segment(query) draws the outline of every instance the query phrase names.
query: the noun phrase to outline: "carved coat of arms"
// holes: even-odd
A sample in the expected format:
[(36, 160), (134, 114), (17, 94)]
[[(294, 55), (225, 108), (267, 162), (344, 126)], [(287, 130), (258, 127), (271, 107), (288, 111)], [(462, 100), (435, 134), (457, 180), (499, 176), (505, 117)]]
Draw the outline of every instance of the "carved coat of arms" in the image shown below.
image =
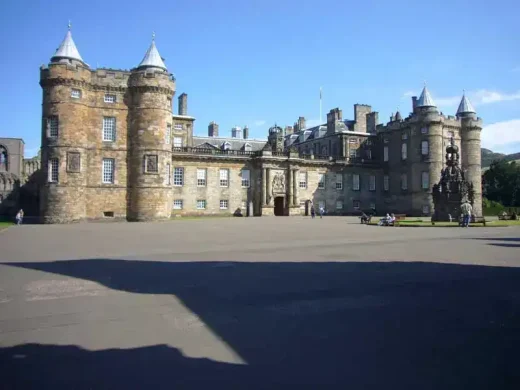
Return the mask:
[(272, 193), (274, 194), (281, 193), (285, 193), (285, 177), (283, 173), (277, 173), (274, 177), (272, 183)]

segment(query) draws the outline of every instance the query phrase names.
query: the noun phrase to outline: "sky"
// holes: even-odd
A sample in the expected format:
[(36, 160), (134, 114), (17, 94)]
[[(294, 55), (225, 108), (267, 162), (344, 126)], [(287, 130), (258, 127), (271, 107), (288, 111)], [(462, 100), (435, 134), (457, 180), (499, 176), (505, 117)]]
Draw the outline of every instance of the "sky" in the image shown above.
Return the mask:
[(282, 126), (291, 125), (302, 115), (310, 126), (320, 122), (320, 86), (322, 90), (323, 122), (330, 108), (342, 108), (344, 119), (353, 119), (354, 103), (370, 104), (383, 124), (398, 108), (405, 117), (411, 110), (411, 96), (420, 94), (425, 81), (440, 111), (454, 116), (464, 88), (483, 121), (482, 146), (503, 153), (520, 152), (520, 3), (516, 0), (484, 0), (392, 1), (220, 0), (182, 0), (158, 2), (119, 1), (3, 0), (0, 9), (3, 16), (0, 31), (1, 46), (0, 59), (5, 73), (1, 83), (0, 105), (4, 124), (0, 131), (0, 137), (24, 138), (26, 157), (35, 156), (40, 146), (42, 92), (39, 83), (39, 67), (48, 62), (65, 36), (69, 19), (72, 24), (72, 36), (82, 57), (92, 68), (101, 67), (132, 69), (141, 61), (155, 31), (157, 47), (169, 70), (177, 79), (177, 96), (184, 92), (188, 93), (188, 114), (195, 117), (195, 135), (207, 135), (208, 122), (215, 121), (220, 125), (220, 136), (231, 136), (231, 127), (249, 125), (251, 138), (266, 138), (269, 127), (276, 123)]

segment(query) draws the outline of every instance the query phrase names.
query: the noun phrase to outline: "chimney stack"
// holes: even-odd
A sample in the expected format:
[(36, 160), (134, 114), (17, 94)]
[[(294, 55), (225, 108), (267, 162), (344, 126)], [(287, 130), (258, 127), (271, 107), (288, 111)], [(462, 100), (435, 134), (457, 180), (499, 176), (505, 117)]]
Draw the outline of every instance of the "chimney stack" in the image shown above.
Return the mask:
[(208, 136), (211, 137), (218, 137), (219, 129), (219, 125), (213, 121), (209, 123), (208, 130)]
[(412, 110), (414, 113), (417, 106), (417, 98), (416, 96), (412, 96), (412, 109), (414, 110)]
[(244, 139), (248, 139), (249, 137), (249, 129), (247, 125), (246, 125), (243, 130), (243, 137)]
[(185, 93), (183, 93), (179, 96), (178, 101), (178, 115), (185, 116), (187, 116), (187, 94)]
[(242, 138), (242, 131), (240, 127), (236, 126), (232, 128), (231, 133), (232, 138)]

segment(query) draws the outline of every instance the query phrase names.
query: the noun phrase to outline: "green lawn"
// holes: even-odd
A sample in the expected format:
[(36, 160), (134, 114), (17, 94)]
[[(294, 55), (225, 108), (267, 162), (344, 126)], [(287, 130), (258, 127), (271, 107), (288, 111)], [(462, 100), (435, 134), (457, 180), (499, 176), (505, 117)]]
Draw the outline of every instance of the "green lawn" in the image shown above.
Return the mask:
[(14, 224), (11, 222), (4, 222), (0, 221), (0, 231), (7, 228), (8, 227)]
[[(435, 222), (435, 225), (431, 225), (431, 221), (423, 221), (419, 219), (414, 218), (410, 218), (403, 221), (399, 221), (399, 226), (404, 227), (459, 227), (458, 222)], [(504, 221), (498, 220), (495, 220), (486, 222), (486, 227), (495, 227), (516, 226), (520, 226), (520, 220), (508, 220)], [(379, 222), (380, 218), (372, 218), (370, 225), (375, 225)], [(484, 225), (480, 223), (475, 224), (470, 224), (470, 227), (484, 227)]]

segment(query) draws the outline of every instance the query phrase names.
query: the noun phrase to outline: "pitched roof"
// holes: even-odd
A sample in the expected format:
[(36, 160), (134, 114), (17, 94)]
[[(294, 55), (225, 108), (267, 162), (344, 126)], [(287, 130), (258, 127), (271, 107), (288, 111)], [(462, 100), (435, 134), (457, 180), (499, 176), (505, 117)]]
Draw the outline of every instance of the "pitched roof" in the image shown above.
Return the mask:
[(476, 113), (475, 109), (474, 108), (469, 100), (465, 95), (465, 92), (463, 95), (456, 114), (457, 115), (468, 113)]
[(436, 107), (436, 106), (426, 86), (424, 86), (423, 90), (417, 102), (417, 107)]
[(238, 138), (210, 137), (193, 136), (193, 145), (196, 147), (208, 148), (208, 145), (219, 149), (223, 149), (223, 145), (227, 142), (230, 144), (229, 149), (232, 150), (244, 150), (245, 145), (248, 144), (251, 146), (251, 151), (260, 151), (268, 141), (263, 140), (247, 139)]
[(155, 33), (152, 39), (152, 43), (145, 54), (144, 58), (138, 66), (138, 68), (145, 67), (154, 67), (162, 69), (167, 70), (166, 66), (164, 62), (159, 53), (155, 44)]
[(84, 62), (72, 38), (70, 27), (70, 22), (69, 24), (69, 28), (64, 39), (56, 51), (54, 55), (51, 60), (63, 58), (74, 59), (79, 61)]

